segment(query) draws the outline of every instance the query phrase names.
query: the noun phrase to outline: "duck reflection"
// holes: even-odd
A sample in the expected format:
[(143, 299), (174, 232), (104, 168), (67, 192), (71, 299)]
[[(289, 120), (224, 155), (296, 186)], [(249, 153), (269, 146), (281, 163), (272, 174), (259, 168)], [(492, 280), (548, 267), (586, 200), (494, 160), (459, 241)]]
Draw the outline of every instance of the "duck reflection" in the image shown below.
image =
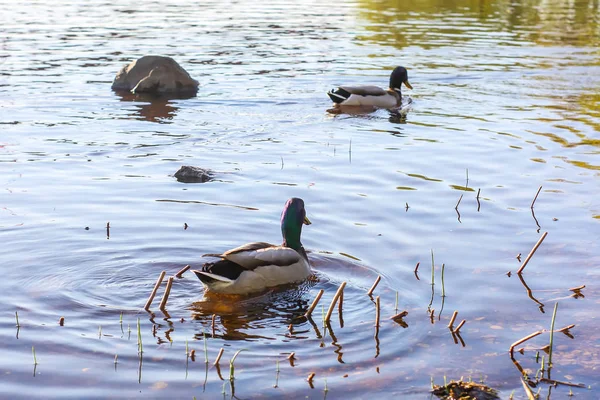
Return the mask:
[[(308, 308), (311, 299), (307, 292), (314, 283), (308, 281), (300, 285), (285, 285), (251, 297), (239, 295), (229, 295), (205, 293), (203, 298), (190, 306), (191, 316), (194, 320), (199, 321), (204, 325), (208, 326), (212, 325), (212, 317), (216, 315), (213, 333), (213, 337), (228, 340), (234, 340), (253, 341), (263, 339), (271, 340), (280, 334), (282, 326), (298, 323)], [(197, 333), (195, 339), (202, 339), (202, 333)], [(266, 336), (264, 332), (272, 332), (272, 336)], [(252, 332), (260, 330), (260, 335)]]
[(115, 94), (119, 97), (122, 102), (136, 102), (130, 115), (138, 119), (159, 123), (170, 123), (170, 120), (175, 116), (178, 109), (174, 104), (173, 100), (182, 99), (188, 99), (196, 96), (188, 94), (186, 95), (178, 94), (162, 95), (140, 94), (134, 94), (128, 91), (115, 91)]

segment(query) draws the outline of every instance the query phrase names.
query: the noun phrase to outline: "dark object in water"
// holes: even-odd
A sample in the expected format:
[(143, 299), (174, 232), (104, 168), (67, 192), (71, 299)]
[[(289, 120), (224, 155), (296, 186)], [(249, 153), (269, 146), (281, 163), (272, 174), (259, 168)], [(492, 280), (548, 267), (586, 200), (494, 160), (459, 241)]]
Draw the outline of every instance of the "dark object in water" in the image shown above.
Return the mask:
[(211, 170), (201, 168), (192, 166), (182, 166), (174, 175), (177, 180), (181, 182), (190, 183), (203, 183), (209, 181), (213, 179), (213, 175)]
[(466, 382), (462, 381), (452, 381), (444, 386), (434, 385), (432, 392), (434, 395), (443, 400), (459, 399), (460, 400), (500, 400), (500, 398), (497, 391), (485, 385), (472, 382)]
[(152, 93), (156, 94), (175, 93), (197, 93), (199, 82), (195, 80), (173, 59), (169, 57), (159, 56), (145, 56), (123, 67), (117, 74), (114, 80), (111, 88), (114, 90), (125, 90), (134, 93)]

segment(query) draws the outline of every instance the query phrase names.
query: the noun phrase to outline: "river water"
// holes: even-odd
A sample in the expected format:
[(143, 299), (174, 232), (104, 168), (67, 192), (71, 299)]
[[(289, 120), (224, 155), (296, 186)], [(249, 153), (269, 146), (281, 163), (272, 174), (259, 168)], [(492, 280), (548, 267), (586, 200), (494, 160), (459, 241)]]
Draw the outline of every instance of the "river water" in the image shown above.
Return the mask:
[[(539, 384), (543, 398), (565, 398), (572, 389), (579, 399), (598, 399), (600, 359), (600, 199), (600, 14), (598, 1), (385, 1), (321, 2), (182, 1), (57, 1), (1, 2), (0, 85), (0, 292), (0, 398), (19, 398), (255, 398), (429, 398), (430, 384), (463, 377), (498, 388), (501, 398), (525, 398), (519, 367), (533, 380), (540, 367), (556, 302), (556, 329), (575, 323), (569, 334), (554, 333), (551, 379), (585, 384), (585, 389)], [(304, 227), (303, 239), (317, 278), (250, 298), (205, 297), (201, 283), (189, 272), (174, 281), (165, 316), (158, 308), (162, 287), (149, 313), (142, 309), (162, 269), (171, 275), (187, 264), (202, 266), (202, 254), (219, 252), (250, 241), (280, 242), (279, 216), (286, 199), (303, 197), (312, 225)], [(147, 53), (174, 57), (201, 85), (197, 98), (153, 99), (113, 93), (109, 85), (121, 66)], [(414, 101), (405, 119), (383, 110), (367, 114), (333, 114), (325, 92), (337, 85), (354, 83), (385, 86), (395, 65), (407, 66), (413, 90), (402, 92)], [(205, 183), (180, 183), (172, 176), (182, 164), (215, 170), (215, 180)], [(324, 329), (323, 316), (340, 282), (347, 281), (342, 309)], [(381, 327), (375, 329), (375, 299), (365, 294), (378, 275), (383, 278), (373, 294), (381, 300)], [(326, 291), (310, 322), (299, 318), (321, 288)], [(549, 232), (520, 277), (514, 274), (543, 232)], [(458, 338), (446, 327), (454, 310), (465, 323)], [(547, 331), (517, 347), (512, 362), (508, 348), (519, 339), (539, 330)], [(388, 319), (402, 309), (408, 311), (404, 327)], [(231, 386), (229, 360), (242, 348), (235, 362), (235, 379)], [(220, 348), (225, 349), (219, 368), (212, 365)], [(186, 348), (196, 350), (195, 360), (186, 357)], [(138, 320), (143, 351), (138, 353)], [(585, 285), (579, 293), (568, 290)]]

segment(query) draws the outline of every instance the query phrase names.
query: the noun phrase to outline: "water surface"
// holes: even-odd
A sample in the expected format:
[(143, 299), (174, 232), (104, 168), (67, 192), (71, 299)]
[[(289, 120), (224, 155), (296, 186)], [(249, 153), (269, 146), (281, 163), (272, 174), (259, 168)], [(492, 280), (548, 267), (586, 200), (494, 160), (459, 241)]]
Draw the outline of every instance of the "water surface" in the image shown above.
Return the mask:
[[(600, 140), (600, 31), (597, 1), (423, 1), (409, 5), (396, 1), (316, 2), (176, 2), (27, 2), (3, 4), (0, 88), (0, 239), (3, 243), (0, 318), (2, 396), (9, 398), (181, 398), (230, 396), (229, 359), (242, 348), (235, 364), (235, 395), (241, 398), (363, 398), (377, 392), (386, 397), (428, 398), (431, 379), (482, 379), (507, 397), (524, 398), (518, 370), (507, 354), (510, 344), (550, 325), (554, 303), (559, 303), (556, 328), (576, 323), (569, 336), (556, 333), (552, 379), (588, 384), (591, 389), (573, 389), (579, 399), (597, 399), (600, 346), (598, 313), (600, 265)], [(154, 303), (150, 314), (142, 308), (161, 270), (174, 274), (184, 265), (201, 266), (201, 256), (254, 240), (280, 242), (279, 215), (287, 198), (303, 197), (312, 223), (302, 237), (317, 275), (315, 280), (239, 301), (204, 296), (201, 284), (190, 272), (175, 281), (165, 316)], [(145, 54), (171, 55), (202, 83), (197, 98), (153, 100), (110, 92), (111, 79), (123, 65)], [(395, 65), (408, 67), (414, 107), (404, 120), (384, 110), (365, 115), (331, 114), (326, 91), (344, 82), (385, 85)], [(336, 312), (329, 328), (323, 326), (321, 305), (309, 321), (298, 319), (322, 288), (325, 311), (341, 281), (347, 282), (341, 318)], [(214, 169), (217, 179), (205, 184), (182, 184), (172, 176), (182, 164)], [(524, 344), (525, 352), (515, 357), (531, 377), (540, 369), (534, 354), (550, 340), (546, 333)], [(382, 323), (375, 332), (375, 301), (364, 294), (378, 274), (383, 278), (374, 295), (380, 296)], [(446, 325), (455, 309), (466, 322), (456, 343)], [(544, 231), (549, 233), (519, 279), (514, 273)], [(564, 398), (570, 388), (541, 385), (541, 395)], [(407, 310), (406, 328), (387, 319), (396, 312), (396, 292), (399, 310)], [(140, 363), (137, 342), (137, 319), (144, 347)], [(221, 347), (225, 349), (220, 369), (211, 365)], [(186, 357), (186, 343), (196, 351), (195, 362)], [(575, 298), (569, 288), (587, 285)], [(210, 363), (205, 365), (203, 333)], [(15, 310), (19, 313), (20, 330), (15, 327)], [(531, 202), (542, 185), (532, 214)], [(312, 388), (305, 377), (315, 372)], [(435, 267), (432, 292), (431, 253)], [(39, 365), (33, 365), (32, 345)], [(296, 362), (286, 360), (295, 351)]]

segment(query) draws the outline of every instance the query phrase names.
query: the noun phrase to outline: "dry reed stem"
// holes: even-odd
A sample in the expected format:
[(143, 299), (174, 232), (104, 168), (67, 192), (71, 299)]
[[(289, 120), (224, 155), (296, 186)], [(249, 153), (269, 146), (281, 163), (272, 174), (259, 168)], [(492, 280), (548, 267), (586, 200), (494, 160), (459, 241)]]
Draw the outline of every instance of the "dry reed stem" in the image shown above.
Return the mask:
[(222, 348), (220, 348), (219, 352), (215, 361), (213, 365), (216, 366), (220, 365), (219, 364), (219, 362), (224, 352), (224, 349)]
[(291, 333), (289, 334), (293, 334), (293, 324), (289, 324), (288, 329), (288, 331)]
[(455, 207), (455, 211), (456, 209), (458, 212), (458, 207), (463, 197), (463, 195), (462, 193)]
[(517, 274), (521, 274), (523, 270), (535, 252), (541, 244), (545, 238), (547, 236), (548, 232), (544, 232), (544, 234), (543, 234), (535, 245), (530, 252), (517, 272)]
[(315, 373), (313, 372), (309, 374), (307, 379), (308, 383), (312, 384), (313, 378), (315, 377)]
[(305, 317), (309, 318), (313, 311), (316, 307), (324, 292), (324, 291), (325, 290), (321, 289), (316, 296), (308, 310), (306, 311), (305, 316)]
[(59, 321), (59, 325), (61, 326), (65, 326), (64, 325), (65, 318), (64, 317), (60, 317)]
[(215, 324), (216, 314), (213, 314), (211, 320), (211, 324), (212, 334), (213, 338), (215, 334)]
[(533, 338), (541, 334), (543, 331), (539, 330), (541, 331), (537, 331), (527, 336), (522, 338), (515, 342), (510, 346), (509, 350), (511, 357), (512, 358), (513, 358), (514, 348), (515, 347), (520, 344)]
[(175, 274), (175, 277), (180, 278), (182, 278), (183, 273), (184, 273), (192, 267), (189, 265), (187, 265), (180, 270), (180, 271)]
[(527, 397), (528, 400), (535, 400), (536, 398), (531, 389), (523, 378), (524, 377), (521, 377), (521, 381), (524, 389), (526, 393)]
[(536, 201), (540, 192), (542, 188), (542, 186), (540, 186), (531, 204), (530, 208), (533, 209), (535, 201)]
[(583, 289), (587, 286), (585, 285), (581, 285), (581, 286), (573, 288), (570, 288), (569, 291), (578, 291)]
[(295, 352), (293, 352), (286, 358), (289, 360), (294, 360), (295, 358)]
[(375, 304), (376, 302), (376, 313), (375, 326), (378, 328), (380, 325), (380, 296), (377, 296), (376, 299)]
[(325, 322), (329, 322), (336, 303), (339, 298), (343, 292), (344, 289), (346, 285), (346, 284), (345, 280), (340, 286), (334, 296), (331, 303), (325, 318)]
[(368, 296), (371, 296), (373, 292), (379, 283), (381, 279), (381, 277), (379, 274), (372, 286), (367, 293)]
[(480, 189), (481, 190), (479, 187), (476, 198), (479, 199), (480, 195), (479, 197), (480, 193)]
[(169, 277), (167, 283), (165, 291), (159, 307), (162, 310), (164, 310), (166, 306), (168, 298), (169, 297), (174, 277)]
[(456, 329), (453, 330), (454, 333), (458, 333), (461, 328), (466, 322), (467, 321), (463, 319), (456, 328)]
[(552, 379), (545, 378), (541, 378), (540, 381), (543, 382), (553, 384), (553, 385), (558, 384), (569, 386), (582, 388), (586, 388), (586, 385), (581, 383), (575, 383), (560, 381)]
[(390, 319), (395, 320), (399, 320), (408, 315), (408, 311), (403, 311), (391, 317), (390, 318)]
[(569, 330), (574, 327), (575, 327), (575, 324), (571, 324), (571, 325), (566, 326), (557, 330), (554, 331), (556, 332), (560, 332), (562, 333)]
[(166, 271), (162, 271), (159, 276), (159, 277), (151, 294), (144, 308), (145, 310), (149, 310), (151, 304), (154, 298), (159, 287), (163, 280), (166, 273)]
[(458, 314), (458, 311), (454, 311), (454, 313), (453, 313), (449, 323), (448, 326), (448, 328), (452, 329), (453, 325)]
[(415, 273), (418, 272), (418, 267), (419, 269), (420, 262), (417, 262), (416, 266), (414, 270)]

